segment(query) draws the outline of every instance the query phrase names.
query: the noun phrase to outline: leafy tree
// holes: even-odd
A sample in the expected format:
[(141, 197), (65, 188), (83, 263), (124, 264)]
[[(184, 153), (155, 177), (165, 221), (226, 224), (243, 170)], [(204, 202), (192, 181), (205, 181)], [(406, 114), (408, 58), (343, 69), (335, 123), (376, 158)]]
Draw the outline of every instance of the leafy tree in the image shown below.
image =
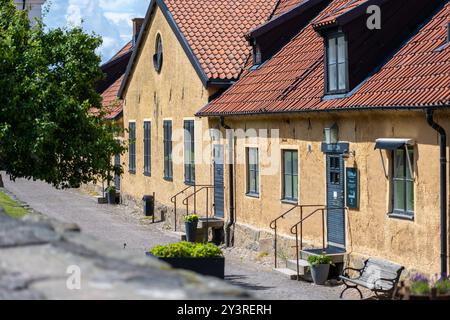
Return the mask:
[[(114, 138), (119, 132), (119, 126), (104, 120), (100, 96), (95, 90), (95, 85), (103, 76), (100, 67), (100, 58), (95, 51), (101, 44), (101, 38), (87, 34), (80, 28), (60, 28), (47, 31), (41, 21), (31, 28), (26, 12), (16, 10), (12, 0), (0, 0), (0, 168), (8, 173), (13, 179), (17, 178), (40, 179), (61, 188), (75, 187), (99, 179), (111, 180), (111, 176), (116, 170), (111, 160), (114, 154), (123, 153), (124, 148), (115, 142)], [(100, 111), (93, 114), (88, 111), (93, 108)]]

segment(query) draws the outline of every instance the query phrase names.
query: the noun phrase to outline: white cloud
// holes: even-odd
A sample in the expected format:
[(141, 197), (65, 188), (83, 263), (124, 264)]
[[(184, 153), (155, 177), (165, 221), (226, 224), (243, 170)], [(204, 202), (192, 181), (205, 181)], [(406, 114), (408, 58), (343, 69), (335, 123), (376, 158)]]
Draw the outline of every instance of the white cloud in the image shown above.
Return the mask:
[(118, 51), (127, 42), (132, 38), (132, 26), (131, 19), (135, 17), (144, 17), (150, 0), (48, 0), (49, 4), (49, 11), (44, 18), (44, 22), (51, 28), (69, 26), (82, 26), (85, 31), (89, 33), (94, 32), (103, 37), (103, 44), (100, 50), (103, 60), (106, 61)]

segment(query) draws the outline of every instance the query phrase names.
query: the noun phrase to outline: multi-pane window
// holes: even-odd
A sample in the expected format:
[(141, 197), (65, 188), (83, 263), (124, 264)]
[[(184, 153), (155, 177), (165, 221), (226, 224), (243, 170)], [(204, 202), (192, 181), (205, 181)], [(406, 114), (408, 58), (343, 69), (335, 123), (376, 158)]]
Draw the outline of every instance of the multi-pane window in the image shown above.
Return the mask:
[(134, 122), (129, 122), (129, 142), (128, 140), (129, 146), (129, 170), (132, 174), (136, 172), (136, 123)]
[(144, 147), (144, 174), (146, 175), (150, 175), (151, 173), (151, 122), (149, 121), (144, 121), (144, 141), (143, 139)]
[(344, 35), (336, 35), (330, 36), (327, 40), (327, 55), (326, 53), (327, 61), (327, 93), (336, 93), (343, 92), (347, 91), (347, 53), (347, 46), (346, 41)]
[(247, 194), (252, 195), (259, 195), (259, 163), (258, 148), (247, 148)]
[(173, 174), (172, 153), (172, 121), (170, 120), (166, 120), (163, 122), (164, 136), (164, 178), (168, 180), (172, 180), (173, 178)]
[(194, 127), (194, 120), (184, 120), (184, 156), (185, 178), (185, 182), (189, 184), (195, 184), (195, 160)]
[(298, 201), (298, 151), (292, 150), (284, 150), (283, 153), (283, 199), (285, 200)]
[(392, 196), (392, 203), (393, 213), (405, 215), (413, 217), (414, 213), (414, 173), (413, 169), (414, 157), (414, 153), (412, 148), (408, 148), (408, 154), (405, 148), (400, 148), (393, 151), (393, 161), (392, 184), (393, 189)]
[(329, 157), (330, 165), (329, 171), (330, 175), (330, 183), (334, 185), (340, 185), (341, 181), (341, 168), (340, 157), (338, 156), (331, 156)]

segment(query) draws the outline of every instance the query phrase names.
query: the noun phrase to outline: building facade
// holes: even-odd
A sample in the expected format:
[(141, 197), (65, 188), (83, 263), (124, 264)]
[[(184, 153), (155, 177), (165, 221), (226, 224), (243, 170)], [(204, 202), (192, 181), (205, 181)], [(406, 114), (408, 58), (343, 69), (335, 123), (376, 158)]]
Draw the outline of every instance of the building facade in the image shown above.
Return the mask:
[[(381, 29), (372, 30), (367, 27), (367, 7), (376, 3), (371, 1), (315, 1), (316, 5), (325, 4), (318, 10), (305, 4), (300, 4), (287, 13), (250, 32), (247, 37), (254, 47), (254, 65), (232, 88), (198, 112), (197, 116), (210, 118), (210, 127), (221, 128), (224, 124), (235, 133), (231, 139), (224, 138), (222, 144), (233, 146), (233, 152), (229, 154), (232, 171), (232, 184), (226, 184), (226, 219), (235, 222), (235, 243), (252, 243), (261, 249), (272, 252), (275, 227), (278, 237), (278, 260), (287, 260), (297, 255), (290, 248), (294, 242), (312, 252), (317, 249), (331, 255), (340, 254), (346, 263), (354, 264), (367, 257), (376, 257), (401, 264), (409, 270), (434, 274), (448, 270), (448, 197), (445, 189), (448, 185), (448, 171), (445, 167), (448, 148), (443, 142), (443, 132), (450, 131), (449, 112), (450, 95), (448, 74), (450, 49), (448, 35), (450, 7), (445, 1), (432, 3), (410, 1), (407, 6), (401, 1), (391, 0), (382, 5)], [(286, 32), (290, 40), (273, 49), (274, 33), (281, 37), (280, 32)], [(293, 30), (293, 25), (302, 25), (300, 30)], [(392, 32), (397, 27), (406, 32)], [(385, 12), (397, 12), (391, 16)]]
[(28, 10), (29, 14), (30, 21), (32, 21), (33, 22), (36, 18), (41, 19), (42, 17), (42, 7), (45, 2), (45, 0), (14, 0), (14, 3), (19, 10)]
[(246, 63), (251, 49), (244, 37), (246, 31), (266, 21), (275, 10), (277, 1), (257, 1), (239, 0), (229, 5), (224, 3), (220, 5), (209, 1), (184, 2), (156, 0), (151, 2), (134, 52), (128, 67), (119, 95), (123, 102), (123, 112), (124, 126), (127, 130), (124, 138), (128, 143), (128, 151), (124, 158), (124, 172), (121, 183), (121, 196), (124, 201), (141, 203), (143, 196), (154, 196), (157, 209), (173, 227), (182, 222), (182, 214), (195, 212), (203, 216), (215, 216), (223, 221), (224, 210), (223, 197), (223, 177), (224, 165), (220, 158), (224, 150), (214, 149), (212, 142), (214, 138), (210, 133), (208, 119), (195, 118), (195, 112), (218, 96), (238, 79)]

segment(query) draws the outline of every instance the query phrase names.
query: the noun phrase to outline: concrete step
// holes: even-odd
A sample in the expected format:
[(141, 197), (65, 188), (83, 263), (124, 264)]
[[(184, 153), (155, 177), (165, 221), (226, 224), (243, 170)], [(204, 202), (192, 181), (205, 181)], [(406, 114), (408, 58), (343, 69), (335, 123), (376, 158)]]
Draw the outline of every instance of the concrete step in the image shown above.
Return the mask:
[(335, 264), (340, 264), (344, 262), (344, 257), (345, 259), (346, 252), (337, 252), (328, 250), (323, 252), (321, 249), (306, 249), (300, 251), (300, 258), (304, 260), (307, 260), (309, 256), (325, 254), (325, 255), (330, 257)]
[(274, 271), (292, 280), (297, 280), (297, 272), (287, 268), (273, 268), (273, 272)]
[(206, 219), (206, 217), (202, 217), (201, 219), (200, 217), (198, 224), (198, 228), (207, 228), (205, 227), (212, 228), (223, 228), (224, 224), (224, 220), (219, 218), (209, 217), (211, 218)]
[[(299, 260), (299, 271), (301, 275), (305, 274), (309, 266), (309, 264), (306, 260), (300, 259)], [(297, 264), (295, 259), (291, 260), (287, 260), (286, 265), (287, 268), (292, 270), (295, 271), (297, 270)]]

